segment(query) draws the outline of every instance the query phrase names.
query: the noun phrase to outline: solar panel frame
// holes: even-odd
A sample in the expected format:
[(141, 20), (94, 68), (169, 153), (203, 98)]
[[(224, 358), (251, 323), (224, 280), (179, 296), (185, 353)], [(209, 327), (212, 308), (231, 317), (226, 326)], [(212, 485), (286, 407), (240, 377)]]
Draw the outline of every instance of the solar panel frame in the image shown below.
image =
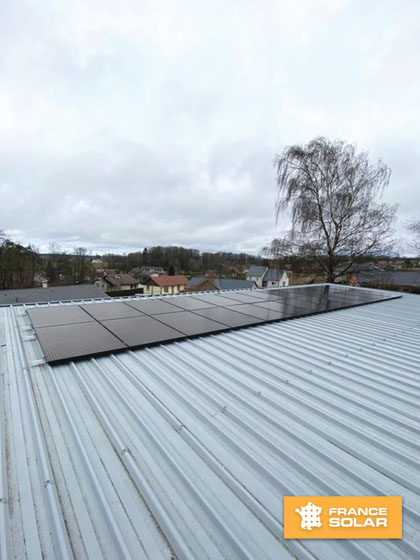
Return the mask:
[(143, 315), (138, 317), (132, 317), (121, 319), (113, 319), (102, 321), (102, 325), (126, 344), (130, 348), (138, 348), (149, 345), (163, 343), (169, 341), (179, 340), (185, 338), (185, 334), (162, 322), (154, 316)]
[(55, 363), (100, 355), (127, 349), (127, 346), (118, 338), (111, 333), (102, 325), (95, 321), (92, 322), (68, 324), (39, 327), (36, 332), (46, 360), (50, 363)]
[(38, 328), (42, 327), (64, 325), (68, 324), (94, 322), (95, 320), (78, 305), (66, 305), (62, 306), (50, 306), (29, 308), (27, 312), (34, 327)]
[(164, 299), (136, 300), (70, 305), (36, 307), (27, 310), (47, 360), (52, 363), (98, 355), (130, 348), (137, 348), (266, 323), (285, 320), (398, 298), (401, 294), (389, 294), (351, 288), (326, 285), (275, 289), (244, 292), (210, 293), (185, 295)]
[(104, 320), (126, 318), (140, 316), (145, 314), (124, 302), (113, 302), (107, 303), (96, 303), (81, 305), (82, 309), (96, 320), (100, 322)]
[(185, 311), (181, 311), (177, 313), (163, 314), (159, 316), (159, 321), (161, 321), (165, 324), (180, 331), (189, 337), (198, 336), (201, 334), (208, 334), (212, 332), (217, 332), (223, 330), (228, 330), (228, 326), (202, 316), (201, 316), (194, 312)]
[(154, 316), (162, 313), (166, 313), (179, 312), (179, 308), (178, 308), (167, 301), (163, 301), (162, 299), (152, 299), (145, 301), (130, 301), (126, 304), (141, 312), (147, 315)]

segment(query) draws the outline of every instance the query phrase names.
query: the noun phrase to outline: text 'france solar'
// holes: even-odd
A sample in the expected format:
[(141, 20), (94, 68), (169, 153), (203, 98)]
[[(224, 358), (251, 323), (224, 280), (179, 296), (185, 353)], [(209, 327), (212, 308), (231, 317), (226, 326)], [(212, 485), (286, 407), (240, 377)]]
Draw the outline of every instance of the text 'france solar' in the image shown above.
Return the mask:
[(104, 354), (130, 348), (131, 349), (243, 327), (301, 317), (401, 297), (397, 294), (390, 294), (339, 286), (324, 285), (264, 290), (225, 292), (218, 294), (192, 294), (146, 300), (106, 301), (99, 303), (30, 308), (28, 312), (47, 361), (52, 363)]

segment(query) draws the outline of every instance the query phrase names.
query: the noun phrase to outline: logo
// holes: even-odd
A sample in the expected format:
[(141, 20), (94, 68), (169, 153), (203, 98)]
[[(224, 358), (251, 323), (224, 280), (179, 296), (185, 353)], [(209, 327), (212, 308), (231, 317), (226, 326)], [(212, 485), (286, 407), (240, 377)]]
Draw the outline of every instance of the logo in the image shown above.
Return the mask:
[(301, 508), (295, 510), (301, 517), (301, 528), (307, 530), (312, 530), (312, 527), (321, 527), (322, 525), (320, 517), (321, 511), (322, 513), (322, 508), (315, 505), (311, 502), (309, 502), (305, 507), (301, 506)]
[(402, 538), (402, 498), (397, 496), (302, 496), (284, 496), (284, 538), (309, 539), (327, 539), (395, 539)]

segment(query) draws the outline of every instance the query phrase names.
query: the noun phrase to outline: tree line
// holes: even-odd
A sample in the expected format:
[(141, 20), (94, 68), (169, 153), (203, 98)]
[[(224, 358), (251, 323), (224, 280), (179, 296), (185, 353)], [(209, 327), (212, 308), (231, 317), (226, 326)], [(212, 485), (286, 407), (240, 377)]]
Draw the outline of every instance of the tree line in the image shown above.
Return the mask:
[[(79, 247), (70, 253), (64, 251), (54, 242), (49, 245), (49, 254), (42, 254), (32, 245), (24, 246), (9, 239), (4, 233), (0, 232), (0, 289), (32, 288), (36, 285), (35, 279), (37, 275), (48, 280), (50, 285), (85, 283), (94, 281), (103, 268), (115, 269), (122, 273), (127, 273), (135, 269), (152, 266), (161, 267), (169, 274), (203, 275), (210, 272), (220, 276), (232, 276), (241, 277), (243, 267), (270, 263), (266, 258), (240, 253), (224, 252), (210, 253), (181, 247), (167, 246), (169, 247), (157, 246), (126, 254), (90, 255), (85, 247)], [(100, 264), (93, 264), (95, 257), (102, 260)]]

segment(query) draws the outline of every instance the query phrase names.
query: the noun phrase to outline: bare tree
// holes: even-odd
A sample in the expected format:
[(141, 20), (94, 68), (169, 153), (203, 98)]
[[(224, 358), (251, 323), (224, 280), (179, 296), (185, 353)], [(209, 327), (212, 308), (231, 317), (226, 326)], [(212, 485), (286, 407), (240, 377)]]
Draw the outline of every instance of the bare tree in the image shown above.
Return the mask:
[(276, 171), (278, 196), (276, 204), (276, 220), (285, 211), (290, 211), (292, 224), (287, 236), (275, 242), (276, 251), (284, 254), (304, 256), (317, 263), (326, 272), (328, 282), (334, 282), (340, 274), (344, 274), (355, 260), (364, 256), (374, 256), (389, 252), (393, 244), (392, 229), (396, 208), (377, 201), (390, 180), (390, 170), (381, 160), (373, 167), (369, 162), (367, 152), (357, 153), (355, 146), (339, 140), (331, 141), (323, 137), (317, 137), (306, 145), (296, 145), (285, 148), (282, 154), (276, 156), (274, 163)]
[(407, 224), (407, 229), (414, 234), (414, 239), (412, 244), (415, 249), (420, 253), (420, 218), (418, 219), (413, 220)]

